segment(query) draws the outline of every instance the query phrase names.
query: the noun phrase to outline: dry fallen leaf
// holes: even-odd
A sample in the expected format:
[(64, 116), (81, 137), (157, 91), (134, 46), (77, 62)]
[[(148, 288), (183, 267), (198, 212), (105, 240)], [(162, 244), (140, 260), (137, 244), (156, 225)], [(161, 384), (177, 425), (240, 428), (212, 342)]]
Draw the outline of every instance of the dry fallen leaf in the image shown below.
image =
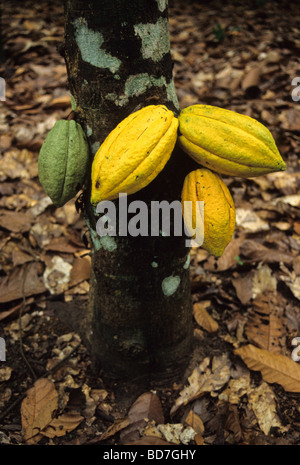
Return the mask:
[(246, 375), (229, 381), (228, 386), (219, 396), (219, 399), (234, 405), (239, 403), (242, 396), (247, 395), (249, 405), (252, 409), (262, 431), (267, 435), (272, 427), (278, 427), (282, 430), (283, 428), (277, 415), (276, 412), (275, 396), (270, 386), (266, 382), (262, 382), (260, 386), (252, 388), (250, 384), (250, 374)]
[(243, 433), (242, 428), (240, 422), (239, 412), (237, 406), (232, 404), (230, 404), (229, 406), (228, 404), (227, 416), (225, 424), (225, 430), (230, 431), (234, 434), (233, 435), (235, 443), (239, 443), (242, 439), (243, 437)]
[(300, 366), (293, 360), (283, 355), (272, 353), (266, 350), (256, 348), (256, 347), (250, 344), (235, 350), (235, 354), (239, 355), (243, 360), (250, 370), (261, 371), (264, 380), (269, 383), (278, 383), (288, 392), (300, 392)]
[(186, 386), (180, 393), (171, 409), (171, 416), (183, 405), (186, 405), (190, 402), (200, 397), (206, 393), (216, 391), (222, 388), (228, 381), (230, 377), (230, 371), (231, 363), (226, 353), (218, 357), (213, 357), (211, 368), (209, 368), (210, 361), (209, 357), (205, 358), (200, 365), (193, 370), (192, 374), (188, 377), (189, 386)]
[(63, 436), (68, 433), (74, 430), (82, 421), (85, 418), (77, 413), (78, 412), (73, 413), (65, 413), (53, 419), (45, 429), (40, 433), (44, 436), (51, 438)]
[(25, 441), (28, 441), (36, 436), (51, 422), (58, 407), (58, 395), (53, 382), (45, 378), (41, 378), (36, 381), (33, 387), (28, 390), (24, 399), (21, 405), (21, 412), (22, 432)]
[(90, 256), (85, 256), (83, 257), (75, 258), (72, 268), (70, 276), (70, 281), (69, 286), (73, 286), (85, 280), (88, 280), (90, 277), (91, 264), (91, 260)]
[(281, 428), (282, 426), (276, 411), (275, 395), (270, 386), (266, 383), (262, 382), (260, 386), (251, 390), (248, 394), (248, 401), (258, 421), (259, 426), (266, 436), (269, 434), (271, 427), (277, 427)]
[(158, 425), (158, 430), (162, 433), (164, 438), (169, 442), (176, 444), (183, 444), (187, 445), (193, 440), (196, 434), (193, 428), (189, 426), (185, 428), (183, 424), (179, 423), (180, 424), (172, 424), (168, 423), (166, 424)]
[(53, 109), (62, 108), (62, 109), (71, 107), (71, 100), (70, 95), (64, 95), (53, 99), (47, 106), (49, 108)]
[(88, 385), (84, 384), (81, 389), (85, 396), (86, 400), (86, 405), (83, 411), (83, 413), (85, 417), (86, 422), (93, 422), (95, 413), (97, 408), (101, 409), (102, 405), (102, 403), (106, 398), (108, 396), (108, 392), (106, 390), (102, 389), (91, 389)]
[(285, 334), (284, 323), (281, 309), (277, 307), (276, 294), (271, 293), (265, 293), (265, 294), (253, 302), (253, 308), (249, 310), (247, 320), (245, 327), (245, 334), (249, 342), (258, 347), (272, 352), (281, 353), (281, 347), (280, 343), (284, 340)]
[(281, 270), (285, 273), (279, 276), (280, 280), (282, 280), (290, 289), (295, 297), (299, 300), (300, 300), (300, 276), (297, 276), (296, 271), (290, 271), (285, 265), (281, 263), (280, 266)]
[(277, 198), (273, 203), (275, 205), (279, 204), (277, 203), (282, 203), (290, 205), (294, 207), (300, 207), (300, 195), (294, 194), (296, 195), (290, 195), (282, 197)]
[(263, 220), (252, 210), (247, 209), (237, 208), (236, 211), (236, 224), (237, 226), (242, 228), (253, 233), (256, 232), (269, 230), (269, 226), (268, 223)]
[(272, 276), (272, 272), (268, 265), (261, 265), (259, 264), (256, 270), (251, 270), (246, 276), (233, 279), (232, 282), (237, 294), (237, 296), (243, 304), (247, 304), (249, 300), (254, 299), (259, 295), (265, 292), (270, 290), (275, 291), (277, 286), (277, 282), (276, 277)]
[(39, 276), (40, 268), (40, 263), (32, 263), (29, 265), (28, 272), (23, 266), (22, 268), (18, 267), (9, 275), (1, 278), (0, 283), (0, 303), (4, 303), (19, 299), (23, 297), (22, 292), (22, 286), (25, 279), (24, 289), (24, 293), (25, 297), (42, 293), (46, 290), (43, 280), (41, 276)]
[(197, 434), (203, 435), (205, 428), (202, 420), (198, 414), (196, 413), (191, 409), (185, 419), (185, 423), (192, 427)]
[(241, 84), (241, 86), (244, 91), (249, 89), (253, 87), (258, 87), (260, 79), (261, 72), (261, 68), (258, 66), (256, 66), (251, 68), (246, 72)]
[(160, 432), (155, 424), (155, 421), (150, 421), (147, 425), (143, 431), (143, 437), (145, 436), (156, 437), (162, 439), (163, 437), (162, 433)]
[(245, 256), (249, 260), (255, 262), (274, 263), (279, 262), (288, 263), (292, 263), (294, 257), (290, 254), (285, 252), (285, 253), (281, 252), (276, 249), (273, 249), (266, 247), (257, 241), (248, 239), (243, 242), (240, 248), (240, 252), (243, 260)]
[(242, 304), (246, 304), (251, 300), (252, 296), (252, 282), (254, 274), (254, 270), (251, 270), (247, 275), (242, 277), (241, 276), (232, 279), (232, 283), (235, 289), (237, 297), (238, 297)]
[(208, 312), (206, 311), (204, 302), (199, 302), (194, 304), (193, 309), (193, 313), (195, 320), (199, 326), (200, 326), (210, 333), (212, 332), (216, 332), (218, 330), (219, 326), (218, 324)]
[(227, 388), (219, 395), (219, 399), (230, 403), (231, 404), (238, 404), (241, 397), (247, 393), (250, 389), (250, 373), (235, 379), (231, 379), (228, 384)]
[(4, 389), (2, 388), (0, 392), (0, 409), (1, 411), (5, 409), (4, 408), (9, 400), (11, 399), (12, 391), (10, 388), (6, 388)]
[(5, 212), (1, 212), (0, 219), (0, 226), (12, 232), (19, 233), (24, 233), (30, 230), (31, 225), (33, 218), (29, 213), (25, 213), (12, 211), (7, 211)]
[(270, 268), (266, 265), (262, 265), (262, 266), (259, 265), (253, 277), (252, 285), (253, 283), (252, 292), (252, 298), (255, 298), (256, 296), (261, 294), (267, 290), (271, 290), (275, 291), (277, 286), (277, 282), (276, 277), (272, 276), (272, 272)]
[(105, 440), (110, 437), (113, 436), (120, 431), (125, 428), (130, 424), (130, 421), (128, 417), (126, 417), (126, 418), (115, 421), (99, 438), (99, 442)]
[(3, 382), (9, 380), (11, 376), (12, 370), (12, 368), (7, 366), (5, 366), (0, 368), (0, 382)]
[(286, 285), (289, 287), (295, 297), (299, 300), (300, 300), (300, 278), (298, 275), (293, 281), (289, 281), (291, 282), (285, 280)]
[(128, 417), (130, 422), (128, 426), (121, 432), (120, 438), (122, 442), (126, 443), (130, 441), (137, 440), (141, 435), (141, 433), (146, 426), (148, 421), (153, 421), (157, 424), (164, 423), (164, 417), (162, 408), (161, 403), (158, 397), (155, 393), (150, 392), (146, 392), (139, 396), (136, 400), (132, 405), (128, 413)]
[(33, 256), (26, 253), (19, 249), (20, 248), (16, 246), (13, 251), (12, 254), (12, 259), (14, 267), (18, 266), (19, 265), (23, 265), (23, 264), (34, 260), (34, 258)]
[(128, 415), (131, 421), (132, 422), (147, 418), (149, 420), (153, 420), (157, 423), (164, 423), (164, 417), (162, 407), (160, 401), (158, 397), (155, 393), (150, 392), (146, 392), (137, 398), (137, 399), (133, 404), (130, 409)]
[[(203, 266), (205, 270), (210, 271), (224, 271), (228, 269), (237, 265), (237, 258), (240, 254), (240, 248), (243, 243), (245, 239), (245, 236), (241, 234), (238, 238), (233, 238), (227, 246), (224, 251), (220, 258), (216, 258), (211, 255), (207, 258), (205, 255), (204, 259), (208, 258), (207, 259)], [(198, 255), (197, 257), (197, 261), (200, 262)], [(199, 250), (202, 251), (202, 249)]]
[(50, 263), (45, 270), (43, 276), (45, 286), (53, 295), (61, 293), (68, 289), (72, 267), (72, 266), (68, 261), (64, 260), (59, 256), (53, 256)]
[[(1, 311), (0, 314), (0, 321), (3, 320), (7, 319), (6, 318), (14, 316), (14, 314), (18, 314), (20, 310), (23, 306), (23, 302), (22, 302), (6, 311)], [(34, 300), (34, 298), (30, 298), (32, 297), (26, 299), (26, 305), (23, 309), (23, 313), (25, 313), (28, 309)]]

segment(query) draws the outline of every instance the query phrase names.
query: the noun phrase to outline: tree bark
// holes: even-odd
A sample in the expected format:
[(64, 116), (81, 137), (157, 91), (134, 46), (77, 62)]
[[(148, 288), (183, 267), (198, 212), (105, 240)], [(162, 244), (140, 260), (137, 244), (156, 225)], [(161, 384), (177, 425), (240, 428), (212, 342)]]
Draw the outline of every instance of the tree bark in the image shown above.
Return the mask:
[[(84, 214), (91, 236), (92, 271), (88, 314), (84, 315), (86, 331), (86, 339), (89, 343), (96, 367), (102, 368), (104, 377), (111, 379), (138, 381), (154, 386), (168, 383), (180, 377), (183, 373), (191, 352), (192, 322), (189, 270), (189, 250), (186, 246), (185, 237), (172, 234), (166, 238), (163, 233), (155, 237), (131, 236), (99, 237), (96, 231), (96, 223), (99, 216), (89, 202), (90, 185), (88, 180), (84, 193)], [(168, 24), (167, 0), (93, 0), (88, 2), (81, 0), (67, 0), (65, 5), (65, 32), (64, 53), (76, 119), (85, 129), (91, 151), (91, 159), (109, 132), (123, 119), (134, 111), (151, 104), (164, 104), (177, 115), (179, 108), (172, 73)], [(150, 207), (153, 200), (179, 201), (184, 176), (188, 170), (186, 156), (176, 147), (166, 167), (151, 184), (137, 193), (128, 197), (126, 201), (143, 200)], [(119, 208), (118, 199), (115, 204)]]

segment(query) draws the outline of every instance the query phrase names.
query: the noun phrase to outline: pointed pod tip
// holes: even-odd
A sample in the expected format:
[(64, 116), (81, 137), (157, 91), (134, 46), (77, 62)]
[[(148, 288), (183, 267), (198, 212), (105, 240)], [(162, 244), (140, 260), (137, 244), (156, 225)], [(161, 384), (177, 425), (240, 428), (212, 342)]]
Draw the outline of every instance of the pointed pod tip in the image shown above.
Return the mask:
[(96, 195), (92, 193), (90, 199), (90, 201), (91, 205), (96, 206), (100, 201), (100, 200), (99, 196)]

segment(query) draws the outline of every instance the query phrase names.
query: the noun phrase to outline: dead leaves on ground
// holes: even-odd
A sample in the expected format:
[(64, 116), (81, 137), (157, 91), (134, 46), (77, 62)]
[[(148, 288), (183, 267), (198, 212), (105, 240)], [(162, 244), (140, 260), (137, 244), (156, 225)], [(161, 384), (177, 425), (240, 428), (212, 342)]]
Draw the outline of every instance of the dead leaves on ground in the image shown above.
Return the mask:
[(39, 442), (44, 435), (50, 438), (63, 436), (67, 433), (72, 431), (80, 424), (84, 417), (76, 413), (66, 413), (56, 416), (58, 408), (58, 395), (53, 382), (45, 378), (41, 378), (36, 381), (33, 387), (28, 390), (25, 398), (22, 403), (21, 408), (22, 431), (25, 442), (29, 444), (34, 444)]
[(27, 395), (22, 404), (21, 408), (22, 428), (25, 441), (31, 440), (51, 422), (53, 413), (58, 408), (58, 395), (52, 382), (45, 379), (41, 379), (36, 382), (34, 386), (27, 391)]
[[(46, 9), (51, 12), (51, 25), (43, 12), (35, 5), (27, 5), (20, 11), (16, 12), (13, 5), (7, 4), (2, 17), (6, 37), (5, 44), (9, 64), (1, 70), (8, 73), (5, 102), (1, 102), (1, 124), (0, 147), (1, 157), (0, 180), (0, 248), (1, 252), (0, 265), (2, 272), (0, 283), (0, 303), (5, 304), (4, 310), (16, 305), (18, 300), (22, 298), (21, 290), (24, 283), (24, 263), (34, 262), (25, 283), (25, 297), (41, 295), (50, 290), (52, 295), (68, 290), (66, 300), (71, 301), (73, 296), (87, 297), (89, 274), (87, 270), (88, 251), (84, 245), (81, 236), (86, 226), (72, 201), (60, 209), (55, 209), (38, 182), (38, 153), (47, 133), (53, 126), (57, 120), (67, 117), (71, 110), (71, 100), (67, 85), (67, 77), (64, 59), (57, 51), (57, 46), (62, 40), (64, 28), (61, 9), (58, 5), (49, 4)], [(45, 273), (50, 260), (57, 255), (64, 255), (60, 258), (71, 267), (76, 267), (76, 280), (58, 264), (52, 267), (51, 272), (58, 282), (57, 286), (52, 286), (49, 270)], [(82, 263), (83, 268), (82, 272), (76, 261), (82, 254), (87, 256)]]
[[(300, 368), (297, 363), (275, 351), (260, 349), (250, 344), (242, 344), (234, 352), (236, 360), (230, 351), (218, 356), (206, 357), (194, 368), (183, 386), (174, 386), (174, 394), (178, 391), (169, 412), (163, 410), (160, 398), (161, 392), (147, 392), (138, 397), (125, 415), (115, 414), (115, 406), (107, 391), (103, 389), (92, 389), (80, 381), (81, 370), (78, 356), (73, 357), (64, 364), (49, 379), (41, 378), (27, 392), (21, 407), (23, 441), (29, 444), (33, 444), (65, 437), (74, 430), (78, 431), (77, 438), (78, 444), (109, 444), (116, 441), (120, 444), (131, 445), (146, 444), (150, 445), (195, 444), (199, 445), (217, 443), (220, 439), (218, 429), (223, 424), (224, 442), (229, 443), (248, 443), (249, 432), (258, 429), (266, 436), (275, 431), (284, 435), (289, 431), (289, 426), (281, 421), (278, 410), (279, 406), (275, 388), (279, 385), (287, 392), (296, 393), (300, 392)], [(47, 368), (51, 369), (56, 363), (70, 353), (72, 347), (79, 341), (76, 335), (70, 333), (59, 337), (53, 351), (53, 358), (48, 361)], [(100, 432), (94, 428), (97, 416), (102, 413), (113, 422)], [(11, 378), (12, 369), (0, 370), (2, 385)], [(258, 382), (252, 380), (251, 371), (261, 373), (262, 380)], [(5, 395), (9, 401), (11, 394), (4, 390), (1, 398), (5, 403)], [(22, 324), (25, 331), (32, 325), (30, 319)]]
[[(171, 415), (175, 414), (178, 410), (189, 405), (193, 406), (188, 415), (189, 416), (195, 407), (197, 412), (197, 399), (205, 398), (208, 394), (219, 399), (218, 405), (227, 409), (225, 428), (228, 434), (235, 433), (232, 438), (227, 441), (242, 442), (244, 434), (241, 422), (242, 418), (235, 409), (229, 408), (227, 404), (240, 406), (244, 405), (243, 398), (247, 395), (247, 409), (251, 410), (261, 431), (267, 436), (272, 428), (277, 428), (279, 432), (284, 433), (290, 429), (282, 424), (278, 415), (276, 394), (270, 384), (278, 383), (288, 392), (300, 392), (300, 367), (292, 360), (280, 354), (275, 354), (265, 350), (259, 349), (251, 345), (247, 345), (235, 350), (235, 354), (242, 359), (250, 370), (261, 371), (263, 381), (257, 386), (251, 382), (250, 371), (240, 366), (235, 373), (234, 365), (229, 359), (226, 354), (219, 357), (214, 357), (210, 368), (210, 358), (206, 359), (197, 367), (193, 371), (188, 379), (189, 385), (182, 389), (171, 410)], [(207, 420), (203, 414), (204, 423), (199, 415), (197, 422), (200, 436), (204, 433)]]
[[(205, 309), (205, 304), (204, 302), (200, 302), (195, 304), (194, 303), (193, 312), (194, 318), (197, 323), (197, 324), (210, 333), (214, 332), (218, 330), (218, 324)], [(210, 306), (210, 301), (206, 301), (206, 306)]]
[[(287, 421), (285, 414), (287, 401), (297, 417), (297, 402), (293, 396), (300, 393), (299, 372), (299, 362), (292, 360), (293, 341), (300, 333), (300, 266), (299, 205), (300, 177), (298, 172), (271, 174), (246, 183), (229, 180), (237, 206), (237, 225), (234, 238), (219, 259), (205, 256), (199, 249), (192, 251), (192, 287), (194, 302), (195, 337), (204, 348), (202, 352), (209, 355), (209, 350), (218, 339), (230, 344), (236, 357), (243, 361), (248, 368), (247, 376), (231, 377), (218, 394), (217, 389), (206, 394), (201, 385), (205, 376), (201, 364), (193, 371), (172, 408), (179, 411), (210, 396), (217, 397), (220, 410), (215, 416), (221, 421), (222, 415), (227, 415), (227, 420), (223, 425), (226, 437), (219, 440), (228, 443), (248, 443), (254, 440), (253, 428), (271, 438), (275, 431), (284, 438), (293, 430), (293, 420)], [(217, 419), (205, 421), (204, 441), (209, 444), (211, 431), (216, 439), (220, 433), (217, 428)], [(208, 321), (214, 320), (214, 331), (203, 315), (208, 315)], [(259, 383), (253, 374), (259, 375)], [(212, 377), (212, 368), (209, 364), (210, 373)]]
[[(272, 427), (277, 428), (282, 432), (288, 431), (280, 422), (276, 409), (276, 397), (271, 387), (267, 383), (263, 382), (257, 387), (251, 386), (249, 373), (236, 379), (230, 380), (227, 387), (219, 397), (221, 400), (229, 402), (233, 406), (239, 405), (242, 397), (247, 395), (248, 405), (252, 411), (260, 428), (266, 436), (268, 435)], [(230, 431), (238, 431), (240, 441), (242, 438), (242, 431), (239, 420), (239, 416), (235, 414), (234, 418), (229, 419), (231, 426)]]
[[(188, 444), (195, 439), (196, 432), (190, 423), (165, 423), (163, 411), (161, 403), (157, 394), (153, 392), (146, 392), (138, 397), (129, 410), (128, 415), (128, 423), (121, 432), (120, 437), (121, 444), (128, 445), (163, 445)], [(193, 423), (191, 418), (188, 420)]]
[(174, 414), (182, 405), (186, 405), (190, 402), (204, 395), (204, 394), (216, 391), (220, 389), (229, 381), (230, 375), (230, 362), (226, 353), (222, 356), (218, 357), (213, 357), (213, 359), (210, 368), (210, 358), (206, 357), (200, 364), (199, 366), (194, 369), (188, 379), (189, 385), (183, 389), (171, 410), (171, 414)]
[[(142, 394), (133, 404), (128, 413), (127, 417), (111, 426), (98, 440), (105, 440), (110, 436), (120, 433), (120, 443), (127, 445), (194, 444), (198, 445), (218, 443), (218, 428), (222, 427), (223, 438), (220, 443), (248, 443), (249, 428), (257, 427), (267, 437), (271, 431), (277, 431), (282, 434), (289, 432), (289, 426), (284, 425), (278, 413), (277, 397), (272, 386), (273, 382), (279, 384), (288, 392), (300, 392), (300, 368), (290, 359), (279, 354), (274, 354), (247, 344), (234, 352), (243, 360), (249, 369), (245, 368), (239, 361), (232, 362), (227, 354), (204, 359), (192, 372), (188, 379), (188, 383), (180, 392), (169, 413), (171, 419), (178, 416), (180, 411), (181, 421), (165, 423), (164, 416), (157, 393), (151, 392)], [(250, 370), (260, 370), (263, 379), (259, 384), (252, 382)], [(212, 405), (210, 400), (216, 399)]]
[[(201, 249), (192, 252), (191, 268), (194, 305), (195, 340), (204, 348), (183, 384), (170, 389), (173, 399), (161, 406), (160, 392), (143, 393), (126, 412), (120, 413), (114, 404), (113, 393), (89, 387), (85, 377), (87, 363), (74, 356), (52, 374), (51, 379), (40, 378), (28, 391), (21, 410), (23, 434), (26, 441), (55, 443), (77, 430), (77, 443), (115, 443), (161, 445), (179, 444), (250, 443), (259, 431), (267, 437), (274, 431), (283, 435), (293, 429), (295, 415), (285, 416), (285, 410), (293, 410), (292, 395), (299, 392), (299, 363), (292, 361), (289, 341), (300, 334), (300, 230), (299, 103), (291, 101), (291, 78), (297, 75), (298, 19), (288, 7), (284, 16), (276, 3), (271, 12), (264, 10), (264, 28), (256, 18), (262, 11), (246, 7), (244, 16), (232, 5), (223, 6), (221, 20), (213, 4), (190, 5), (174, 2), (169, 13), (175, 84), (181, 108), (196, 103), (216, 104), (257, 118), (269, 127), (288, 166), (288, 172), (271, 174), (250, 180), (226, 179), (237, 207), (237, 224), (235, 235), (222, 256), (217, 260)], [(64, 60), (55, 49), (63, 37), (62, 8), (50, 2), (46, 12), (35, 6), (4, 14), (5, 45), (10, 57), (6, 102), (1, 104), (2, 111), (0, 143), (1, 156), (0, 179), (0, 264), (2, 272), (0, 283), (0, 316), (5, 336), (14, 348), (19, 339), (18, 312), (23, 311), (21, 322), (25, 354), (33, 354), (48, 370), (65, 357), (78, 341), (76, 336), (68, 332), (56, 338), (53, 329), (50, 340), (48, 328), (52, 321), (41, 297), (62, 295), (66, 302), (71, 302), (75, 295), (87, 299), (90, 268), (89, 250), (83, 245), (82, 236), (85, 226), (72, 201), (56, 210), (43, 192), (37, 178), (37, 155), (46, 134), (58, 119), (65, 118), (71, 110)], [(0, 369), (0, 406), (4, 411), (15, 394), (9, 382), (16, 376), (15, 368)], [(216, 22), (219, 18), (222, 39), (217, 36)], [(285, 38), (278, 32), (278, 27), (286, 31)], [(282, 391), (292, 396), (279, 398)], [(25, 381), (21, 390), (29, 388)], [(16, 433), (16, 442), (23, 441)], [(22, 301), (23, 293), (26, 298), (25, 307)], [(258, 40), (260, 47), (252, 47)]]
[(245, 335), (248, 341), (260, 348), (273, 352), (280, 353), (285, 345), (285, 339), (286, 335), (283, 323), (283, 308), (278, 305), (276, 297), (269, 292), (264, 296), (254, 300), (252, 307), (248, 310), (248, 317), (245, 326)]
[[(199, 329), (195, 328), (195, 334), (200, 343), (204, 344), (210, 337), (217, 336), (234, 346), (234, 355), (244, 362), (247, 368), (227, 353), (221, 356), (207, 357), (193, 370), (171, 409), (171, 414), (175, 415), (191, 406), (192, 412), (196, 403), (209, 396), (218, 399), (217, 404), (227, 419), (224, 425), (225, 437), (221, 441), (228, 443), (246, 443), (250, 440), (249, 429), (255, 426), (266, 436), (275, 431), (284, 436), (290, 430), (290, 426), (280, 420), (280, 414), (282, 407), (278, 399), (278, 386), (287, 393), (300, 394), (300, 365), (291, 358), (292, 348), (288, 347), (287, 334), (298, 336), (300, 327), (299, 307), (286, 299), (277, 289), (277, 281), (268, 265), (262, 265), (251, 271), (245, 279), (237, 275), (232, 281), (232, 288), (236, 294), (236, 299), (245, 304), (245, 311), (242, 313), (231, 294), (222, 291), (218, 297), (194, 303), (194, 319)], [(208, 443), (219, 435), (214, 429), (214, 421), (206, 421), (204, 414), (204, 444)], [(231, 319), (226, 322), (227, 331), (218, 323), (226, 321), (218, 311), (218, 304), (221, 300), (232, 308), (233, 312), (229, 313)], [(251, 372), (259, 372), (262, 381), (258, 384), (252, 381)], [(197, 259), (197, 252), (192, 255), (192, 260)], [(297, 259), (293, 261), (297, 270)], [(214, 434), (210, 436), (211, 429)]]
[[(26, 391), (26, 395), (22, 402), (20, 410), (22, 427), (22, 433), (21, 442), (28, 444), (38, 444), (46, 439), (50, 445), (53, 439), (67, 436), (76, 429), (84, 422), (82, 432), (83, 436), (82, 443), (86, 443), (88, 435), (94, 433), (93, 424), (96, 420), (97, 412), (103, 414), (108, 418), (112, 408), (110, 404), (106, 402), (109, 393), (103, 389), (92, 389), (85, 383), (76, 383), (80, 378), (82, 364), (78, 364), (78, 357), (74, 356), (66, 361), (50, 376), (37, 379), (32, 387)], [(61, 352), (55, 351), (57, 356), (50, 360), (46, 368), (50, 370), (66, 357), (70, 351), (71, 345), (76, 337), (71, 333), (60, 337)], [(107, 438), (126, 426), (122, 419), (119, 427), (117, 420), (113, 425), (114, 431), (103, 432), (103, 441), (106, 433)]]
[(269, 383), (275, 383), (279, 384), (288, 392), (293, 392), (300, 393), (300, 367), (296, 362), (289, 358), (280, 354), (272, 353), (266, 350), (260, 349), (250, 344), (235, 350), (235, 354), (239, 355), (250, 369), (257, 371), (260, 371), (264, 380)]

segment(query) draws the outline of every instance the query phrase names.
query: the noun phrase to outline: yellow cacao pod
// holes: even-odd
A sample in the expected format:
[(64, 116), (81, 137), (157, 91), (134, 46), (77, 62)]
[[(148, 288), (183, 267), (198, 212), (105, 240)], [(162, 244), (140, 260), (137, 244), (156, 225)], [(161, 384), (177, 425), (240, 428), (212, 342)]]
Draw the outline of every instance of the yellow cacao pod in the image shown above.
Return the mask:
[(107, 137), (95, 155), (92, 167), (91, 203), (95, 205), (100, 201), (113, 199), (118, 197), (119, 193), (133, 194), (148, 185), (159, 173), (164, 167), (170, 157), (176, 142), (177, 136), (178, 121), (172, 112), (162, 105), (150, 105), (133, 113), (123, 120)]
[(193, 105), (182, 110), (179, 116), (179, 141), (184, 151), (201, 165), (214, 171), (230, 176), (253, 177), (276, 171), (284, 171), (286, 167), (277, 148), (274, 140), (269, 130), (255, 119), (232, 111), (209, 105)]
[[(235, 208), (233, 200), (228, 188), (218, 175), (207, 169), (203, 168), (190, 172), (185, 178), (181, 196), (182, 202), (182, 208), (185, 225), (188, 232), (191, 237), (203, 237), (203, 242), (201, 246), (211, 254), (217, 257), (221, 256), (225, 248), (231, 240), (235, 226)], [(192, 209), (187, 212), (186, 200), (191, 202)], [(202, 211), (200, 213), (198, 201), (204, 203)], [(200, 233), (196, 230), (200, 227)]]

